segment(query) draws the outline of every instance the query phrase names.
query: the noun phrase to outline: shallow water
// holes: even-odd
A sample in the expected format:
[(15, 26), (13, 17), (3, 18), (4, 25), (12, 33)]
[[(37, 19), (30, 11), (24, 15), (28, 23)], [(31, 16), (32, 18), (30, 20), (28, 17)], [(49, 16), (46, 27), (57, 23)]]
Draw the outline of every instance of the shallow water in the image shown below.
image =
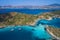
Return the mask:
[[(52, 35), (48, 34), (49, 33), (45, 31), (44, 28), (46, 26), (40, 25), (35, 27), (27, 26), (20, 26), (12, 27), (10, 26), (3, 29), (0, 29), (0, 40), (35, 40), (44, 39), (48, 39), (52, 37), (50, 36)], [(14, 29), (14, 31), (11, 31), (11, 29)], [(21, 28), (21, 30), (17, 30), (20, 28)]]
[[(50, 39), (51, 37), (51, 35), (46, 31), (43, 29), (47, 26), (44, 25), (48, 24), (46, 25), (50, 25), (54, 26), (52, 25), (59, 27), (60, 25), (60, 20), (59, 22), (60, 19), (54, 19), (49, 21), (47, 20), (41, 19), (43, 20), (39, 20), (36, 25), (35, 27), (30, 26), (26, 25), (21, 26), (17, 25), (19, 26), (16, 26), (12, 27), (14, 26), (9, 26), (5, 28), (1, 29), (0, 30), (0, 40), (41, 40)], [(0, 10), (0, 13), (4, 14), (2, 13), (13, 12), (20, 12), (28, 14), (28, 13), (31, 14), (38, 14), (44, 12), (49, 12), (53, 10), (43, 10), (39, 9), (37, 10), (38, 9), (33, 10), (25, 9), (2, 9), (4, 10)], [(18, 29), (21, 28), (21, 30)], [(13, 29), (13, 31), (10, 30)]]
[(60, 28), (60, 18), (54, 18), (51, 20), (42, 19), (38, 21), (38, 26), (39, 24), (48, 25), (53, 26), (59, 28)]

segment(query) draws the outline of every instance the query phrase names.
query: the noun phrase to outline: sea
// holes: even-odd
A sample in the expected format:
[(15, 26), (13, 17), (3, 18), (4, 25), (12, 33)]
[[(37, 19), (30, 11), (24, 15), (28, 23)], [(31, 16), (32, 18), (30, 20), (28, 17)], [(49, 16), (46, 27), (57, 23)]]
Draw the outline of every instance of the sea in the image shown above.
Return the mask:
[[(46, 25), (50, 25), (55, 27), (60, 28), (60, 18), (54, 18), (51, 20), (47, 20), (43, 19), (39, 20), (35, 26), (25, 25), (20, 26), (22, 25), (9, 26), (11, 25), (4, 27), (6, 28), (1, 28), (0, 31), (0, 40), (48, 40), (53, 38), (45, 29)], [(50, 12), (55, 11), (57, 10), (52, 10), (38, 9), (0, 9), (0, 14), (4, 14), (10, 12), (19, 12), (23, 13), (36, 15), (39, 14), (46, 12)]]

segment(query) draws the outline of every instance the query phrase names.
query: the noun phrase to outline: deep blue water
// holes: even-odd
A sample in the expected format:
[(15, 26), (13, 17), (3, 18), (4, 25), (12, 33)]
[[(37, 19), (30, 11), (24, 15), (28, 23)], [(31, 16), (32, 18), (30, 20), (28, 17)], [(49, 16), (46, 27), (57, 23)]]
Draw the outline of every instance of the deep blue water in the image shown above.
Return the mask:
[[(0, 40), (41, 40), (50, 39), (51, 37), (51, 36), (48, 32), (44, 30), (45, 26), (40, 24), (41, 25), (35, 26), (37, 27), (28, 26), (24, 25), (26, 26), (17, 26), (13, 27), (9, 26), (3, 29), (0, 29)], [(11, 31), (11, 29), (14, 29), (14, 31)], [(21, 28), (21, 30), (18, 29)]]
[(45, 12), (49, 12), (54, 11), (56, 10), (51, 10), (39, 9), (2, 9), (1, 8), (0, 13), (4, 13), (13, 12), (19, 12), (29, 14), (39, 14)]
[(38, 21), (37, 25), (41, 24), (45, 25), (49, 25), (54, 26), (58, 28), (60, 28), (60, 18), (52, 18), (52, 20), (48, 20), (44, 19)]
[[(31, 26), (26, 25), (28, 26), (25, 25), (21, 26), (14, 26), (16, 27), (11, 26), (5, 27), (7, 28), (0, 29), (0, 40), (41, 40), (50, 39), (51, 37), (51, 36), (45, 29), (46, 26), (44, 25), (50, 25), (58, 27), (60, 27), (60, 19), (58, 18), (52, 18), (54, 19), (49, 21), (44, 19), (38, 21), (36, 25), (36, 26), (33, 27)], [(50, 10), (36, 9), (2, 9), (1, 11), (0, 9), (0, 13), (4, 14), (2, 13), (15, 12), (20, 12), (28, 14), (28, 13), (31, 14), (37, 14), (45, 12), (50, 12), (55, 10)], [(11, 29), (14, 29), (14, 31), (11, 31)], [(17, 30), (20, 28), (21, 28), (21, 30)]]

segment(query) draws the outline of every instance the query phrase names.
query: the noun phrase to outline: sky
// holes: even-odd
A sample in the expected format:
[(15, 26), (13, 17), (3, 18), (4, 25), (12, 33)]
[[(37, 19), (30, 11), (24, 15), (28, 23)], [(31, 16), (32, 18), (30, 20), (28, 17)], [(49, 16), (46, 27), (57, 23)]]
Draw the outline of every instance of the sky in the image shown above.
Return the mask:
[(60, 0), (0, 0), (0, 6), (12, 5), (15, 6), (40, 6), (44, 5), (55, 4), (55, 3), (60, 4)]

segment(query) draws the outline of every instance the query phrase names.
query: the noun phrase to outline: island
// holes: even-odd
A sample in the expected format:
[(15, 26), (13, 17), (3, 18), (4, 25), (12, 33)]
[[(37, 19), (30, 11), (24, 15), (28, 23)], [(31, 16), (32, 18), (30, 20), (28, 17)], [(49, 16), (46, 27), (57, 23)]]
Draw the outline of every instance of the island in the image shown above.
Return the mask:
[(54, 38), (59, 39), (60, 39), (60, 28), (57, 28), (52, 26), (49, 26), (48, 25), (47, 30)]
[(34, 25), (35, 20), (39, 18), (37, 17), (39, 16), (35, 15), (28, 14), (16, 12), (12, 12), (8, 13), (0, 14), (0, 27), (2, 27), (10, 25)]
[[(58, 40), (60, 40), (60, 28), (58, 27), (53, 26), (49, 25), (48, 26), (46, 29), (52, 36)], [(43, 14), (46, 20), (52, 20), (52, 18), (60, 18), (60, 11), (56, 11), (52, 12), (48, 12)]]
[(36, 21), (39, 19), (41, 19), (52, 20), (53, 16), (55, 19), (56, 17), (60, 18), (60, 11), (59, 10), (57, 11), (51, 12), (47, 12), (40, 14), (36, 14), (38, 15), (34, 14), (36, 15), (23, 13), (17, 12), (12, 12), (4, 13), (0, 13), (0, 27), (2, 27), (10, 25), (35, 25)]
[[(12, 12), (0, 14), (0, 28), (3, 28), (10, 25), (15, 25), (13, 26), (20, 25), (29, 25), (34, 26), (37, 20), (39, 19), (40, 20), (41, 19), (52, 20), (53, 16), (55, 18), (60, 18), (60, 11), (58, 10), (59, 11), (49, 12), (48, 12), (36, 15), (29, 14), (17, 12)], [(51, 32), (58, 37), (60, 37), (60, 28), (58, 28), (50, 26), (50, 27), (45, 28), (47, 29)]]

